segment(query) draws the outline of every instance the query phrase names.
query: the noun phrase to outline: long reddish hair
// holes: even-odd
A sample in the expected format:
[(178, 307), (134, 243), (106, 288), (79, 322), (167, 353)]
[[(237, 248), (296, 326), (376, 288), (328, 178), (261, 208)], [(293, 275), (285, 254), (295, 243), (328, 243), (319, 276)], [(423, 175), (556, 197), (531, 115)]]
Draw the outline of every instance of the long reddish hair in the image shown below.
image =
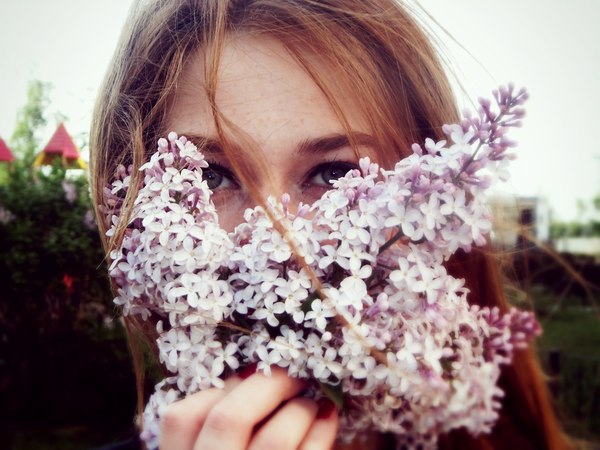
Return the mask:
[[(409, 7), (394, 0), (141, 0), (133, 8), (96, 103), (90, 138), (92, 191), (96, 206), (103, 203), (103, 190), (119, 163), (132, 164), (135, 170), (146, 161), (158, 137), (165, 134), (164, 126), (172, 98), (188, 58), (203, 47), (206, 60), (206, 88), (225, 153), (233, 151), (227, 143), (236, 129), (218, 110), (215, 99), (220, 53), (225, 37), (232, 33), (249, 33), (269, 36), (281, 42), (326, 96), (344, 127), (350, 128), (336, 98), (330, 77), (323, 77), (309, 56), (316, 55), (336, 72), (335, 83), (351, 93), (373, 132), (380, 164), (388, 166), (407, 155), (413, 142), (423, 142), (426, 137), (442, 139), (442, 124), (456, 122), (458, 118), (454, 97), (440, 61), (427, 34)], [(474, 438), (460, 432), (450, 433), (440, 441), (443, 448), (479, 448), (560, 449), (569, 448), (554, 414), (540, 369), (531, 351), (518, 351), (513, 365), (504, 370), (501, 383), (506, 394), (499, 422), (491, 435)], [(497, 267), (491, 252), (479, 249), (467, 254), (457, 254), (448, 265), (451, 274), (466, 279), (471, 303), (507, 309)], [(255, 152), (256, 157), (229, 158), (239, 176), (253, 193), (258, 189), (247, 175), (249, 163), (258, 164), (266, 173), (266, 165)], [(99, 219), (99, 227), (107, 253), (119, 245), (123, 229), (109, 240), (104, 236), (110, 223)], [(152, 341), (152, 332), (132, 318), (126, 318), (128, 332), (142, 334)], [(130, 188), (122, 214), (129, 214), (136, 191)], [(139, 386), (143, 371), (138, 352), (133, 351)]]

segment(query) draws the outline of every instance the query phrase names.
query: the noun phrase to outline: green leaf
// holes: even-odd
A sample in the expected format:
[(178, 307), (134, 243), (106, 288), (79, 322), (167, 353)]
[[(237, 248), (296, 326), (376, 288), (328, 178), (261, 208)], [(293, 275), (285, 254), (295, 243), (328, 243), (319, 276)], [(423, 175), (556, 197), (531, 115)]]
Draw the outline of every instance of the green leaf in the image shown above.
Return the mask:
[(311, 311), (313, 301), (320, 297), (318, 297), (318, 294), (314, 293), (306, 299), (303, 303), (301, 307), (301, 310), (305, 313)]
[(324, 393), (336, 406), (340, 411), (343, 407), (344, 403), (344, 395), (342, 390), (341, 383), (334, 385), (326, 383), (319, 382), (321, 388)]

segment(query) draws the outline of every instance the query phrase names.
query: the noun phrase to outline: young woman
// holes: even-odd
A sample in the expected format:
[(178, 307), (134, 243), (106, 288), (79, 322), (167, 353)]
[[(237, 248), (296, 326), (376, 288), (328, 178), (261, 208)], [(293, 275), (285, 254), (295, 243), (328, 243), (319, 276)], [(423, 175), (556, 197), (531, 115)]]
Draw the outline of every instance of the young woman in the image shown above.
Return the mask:
[[(455, 103), (445, 74), (427, 36), (406, 5), (391, 0), (141, 0), (133, 9), (98, 100), (91, 131), (91, 166), (95, 204), (102, 204), (103, 190), (120, 162), (139, 168), (154, 151), (157, 139), (172, 130), (193, 140), (202, 149), (211, 166), (205, 173), (223, 227), (230, 230), (242, 221), (242, 212), (271, 194), (289, 193), (293, 202), (312, 203), (330, 187), (329, 181), (345, 174), (364, 155), (388, 168), (410, 152), (411, 143), (443, 139), (441, 125), (458, 121)], [(329, 449), (334, 445), (338, 416), (331, 403), (317, 403), (299, 396), (305, 385), (278, 369), (269, 378), (248, 368), (226, 381), (226, 388), (203, 391), (171, 405), (163, 420), (160, 449), (245, 449), (272, 448)], [(500, 381), (505, 392), (500, 419), (490, 435), (474, 438), (458, 431), (441, 438), (441, 448), (479, 448), (558, 449), (569, 448), (555, 419), (539, 369), (530, 351), (520, 351)], [(447, 266), (454, 275), (466, 279), (471, 303), (507, 309), (493, 257), (484, 250), (457, 255)], [(387, 448), (386, 436), (371, 434), (348, 448)], [(152, 332), (128, 317), (129, 331), (145, 334), (152, 342)], [(119, 234), (105, 242), (107, 252), (119, 245)], [(104, 237), (108, 224), (101, 222), (100, 231)]]

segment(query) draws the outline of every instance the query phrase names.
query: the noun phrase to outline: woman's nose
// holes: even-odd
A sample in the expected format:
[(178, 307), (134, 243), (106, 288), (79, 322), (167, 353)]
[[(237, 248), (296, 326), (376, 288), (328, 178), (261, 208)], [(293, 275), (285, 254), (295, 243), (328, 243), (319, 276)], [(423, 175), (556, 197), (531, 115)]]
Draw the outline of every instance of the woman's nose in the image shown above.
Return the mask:
[(261, 198), (261, 200), (266, 201), (269, 197), (273, 197), (275, 200), (280, 201), (283, 194), (289, 194), (291, 197), (290, 186), (282, 176), (276, 173), (271, 173), (261, 178), (258, 184), (258, 192)]
[(260, 190), (261, 199), (265, 200), (271, 197), (278, 203), (283, 203), (286, 208), (293, 214), (297, 209), (298, 204), (302, 201), (302, 191), (300, 186), (296, 186), (285, 179), (280, 179), (261, 185)]

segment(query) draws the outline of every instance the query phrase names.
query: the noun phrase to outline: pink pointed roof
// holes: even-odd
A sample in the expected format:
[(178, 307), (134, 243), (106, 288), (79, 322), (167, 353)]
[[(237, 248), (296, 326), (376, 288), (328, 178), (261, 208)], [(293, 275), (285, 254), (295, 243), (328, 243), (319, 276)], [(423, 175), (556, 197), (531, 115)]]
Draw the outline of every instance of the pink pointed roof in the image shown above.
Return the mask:
[(79, 159), (79, 151), (65, 128), (64, 124), (61, 123), (42, 152), (48, 155), (61, 155), (67, 159)]
[(11, 162), (15, 160), (14, 156), (2, 138), (0, 138), (0, 162)]

